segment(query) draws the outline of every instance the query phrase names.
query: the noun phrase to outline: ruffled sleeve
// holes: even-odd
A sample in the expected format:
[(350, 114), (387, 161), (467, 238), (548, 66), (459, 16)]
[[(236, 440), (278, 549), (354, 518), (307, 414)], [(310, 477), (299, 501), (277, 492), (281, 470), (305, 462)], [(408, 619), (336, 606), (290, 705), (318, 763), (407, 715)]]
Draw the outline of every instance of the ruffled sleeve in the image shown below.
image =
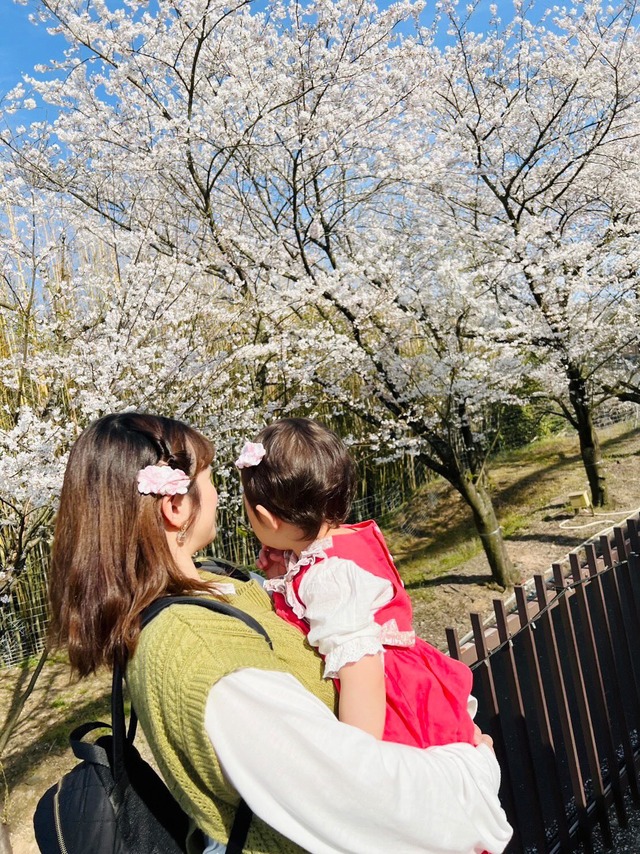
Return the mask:
[(305, 607), (305, 618), (311, 627), (307, 639), (325, 658), (324, 678), (335, 678), (343, 665), (357, 661), (366, 655), (378, 654), (384, 650), (380, 636), (381, 629), (374, 619), (375, 612), (393, 598), (393, 589), (391, 583), (368, 572), (353, 562), (336, 557), (332, 557), (308, 568), (300, 584), (299, 595)]

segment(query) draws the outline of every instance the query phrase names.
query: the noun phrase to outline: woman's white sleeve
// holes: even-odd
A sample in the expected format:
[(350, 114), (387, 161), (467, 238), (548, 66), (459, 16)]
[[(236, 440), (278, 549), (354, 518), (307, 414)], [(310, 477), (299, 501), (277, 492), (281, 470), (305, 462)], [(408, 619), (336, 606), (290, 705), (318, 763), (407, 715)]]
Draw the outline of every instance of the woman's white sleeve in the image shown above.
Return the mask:
[(308, 569), (300, 584), (299, 595), (305, 607), (305, 618), (310, 626), (308, 642), (319, 650), (325, 660), (324, 678), (334, 678), (345, 664), (357, 661), (366, 655), (373, 655), (383, 652), (379, 626), (374, 619), (375, 612), (393, 598), (393, 589), (390, 581), (378, 577), (363, 569), (353, 562), (335, 557), (331, 557)]
[(246, 668), (224, 677), (210, 690), (204, 724), (225, 775), (257, 816), (312, 854), (472, 854), (484, 851), (499, 854), (504, 850), (512, 834), (497, 796), (500, 779), (499, 768), (491, 749), (461, 743), (424, 749), (380, 741), (360, 730), (342, 723), (291, 675)]

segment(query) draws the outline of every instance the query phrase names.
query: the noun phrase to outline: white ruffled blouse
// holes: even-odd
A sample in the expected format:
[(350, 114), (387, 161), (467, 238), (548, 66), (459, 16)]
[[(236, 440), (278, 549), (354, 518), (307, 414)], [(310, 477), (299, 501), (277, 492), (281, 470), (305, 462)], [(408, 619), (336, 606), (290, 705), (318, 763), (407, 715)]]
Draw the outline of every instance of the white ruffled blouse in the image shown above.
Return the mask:
[[(296, 558), (290, 553), (286, 574), (265, 582), (265, 589), (282, 593), (295, 615), (309, 623), (308, 641), (323, 655), (325, 663), (324, 678), (335, 678), (343, 666), (357, 661), (367, 655), (383, 653), (383, 628), (375, 622), (374, 613), (393, 599), (393, 588), (390, 581), (377, 577), (352, 561), (333, 556), (327, 557), (325, 550), (332, 542), (331, 537), (314, 542)], [(307, 570), (301, 581), (296, 595), (292, 581), (303, 568)]]

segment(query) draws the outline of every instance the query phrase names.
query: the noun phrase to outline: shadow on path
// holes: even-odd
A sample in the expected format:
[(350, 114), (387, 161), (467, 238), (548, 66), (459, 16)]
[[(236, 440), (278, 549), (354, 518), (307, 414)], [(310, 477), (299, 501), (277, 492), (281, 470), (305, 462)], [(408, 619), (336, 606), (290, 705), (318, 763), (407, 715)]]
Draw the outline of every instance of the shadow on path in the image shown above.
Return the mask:
[(473, 585), (485, 585), (492, 584), (491, 578), (485, 574), (481, 575), (472, 575), (448, 574), (426, 579), (420, 579), (405, 585), (405, 589), (420, 589), (440, 586), (446, 584)]
[[(63, 755), (69, 746), (68, 735), (76, 726), (87, 721), (100, 720), (108, 723), (111, 719), (110, 704), (111, 690), (103, 695), (88, 701), (82, 705), (73, 705), (53, 723), (38, 730), (36, 737), (29, 742), (23, 742), (18, 750), (7, 758), (3, 763), (6, 779), (10, 790), (24, 781), (38, 764), (42, 761), (43, 755)], [(28, 717), (36, 717), (40, 709), (45, 708), (46, 703), (41, 703), (38, 709), (31, 711)], [(19, 737), (15, 732), (10, 745)]]

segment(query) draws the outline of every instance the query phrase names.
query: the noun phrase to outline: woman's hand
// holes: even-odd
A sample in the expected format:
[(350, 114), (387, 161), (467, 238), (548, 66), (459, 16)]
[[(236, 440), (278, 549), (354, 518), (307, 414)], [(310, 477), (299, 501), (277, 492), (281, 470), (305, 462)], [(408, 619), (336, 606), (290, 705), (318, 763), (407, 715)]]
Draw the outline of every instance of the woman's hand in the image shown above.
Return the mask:
[(286, 569), (284, 554), (284, 550), (262, 546), (256, 561), (256, 566), (263, 571), (268, 579), (278, 577), (284, 574)]

